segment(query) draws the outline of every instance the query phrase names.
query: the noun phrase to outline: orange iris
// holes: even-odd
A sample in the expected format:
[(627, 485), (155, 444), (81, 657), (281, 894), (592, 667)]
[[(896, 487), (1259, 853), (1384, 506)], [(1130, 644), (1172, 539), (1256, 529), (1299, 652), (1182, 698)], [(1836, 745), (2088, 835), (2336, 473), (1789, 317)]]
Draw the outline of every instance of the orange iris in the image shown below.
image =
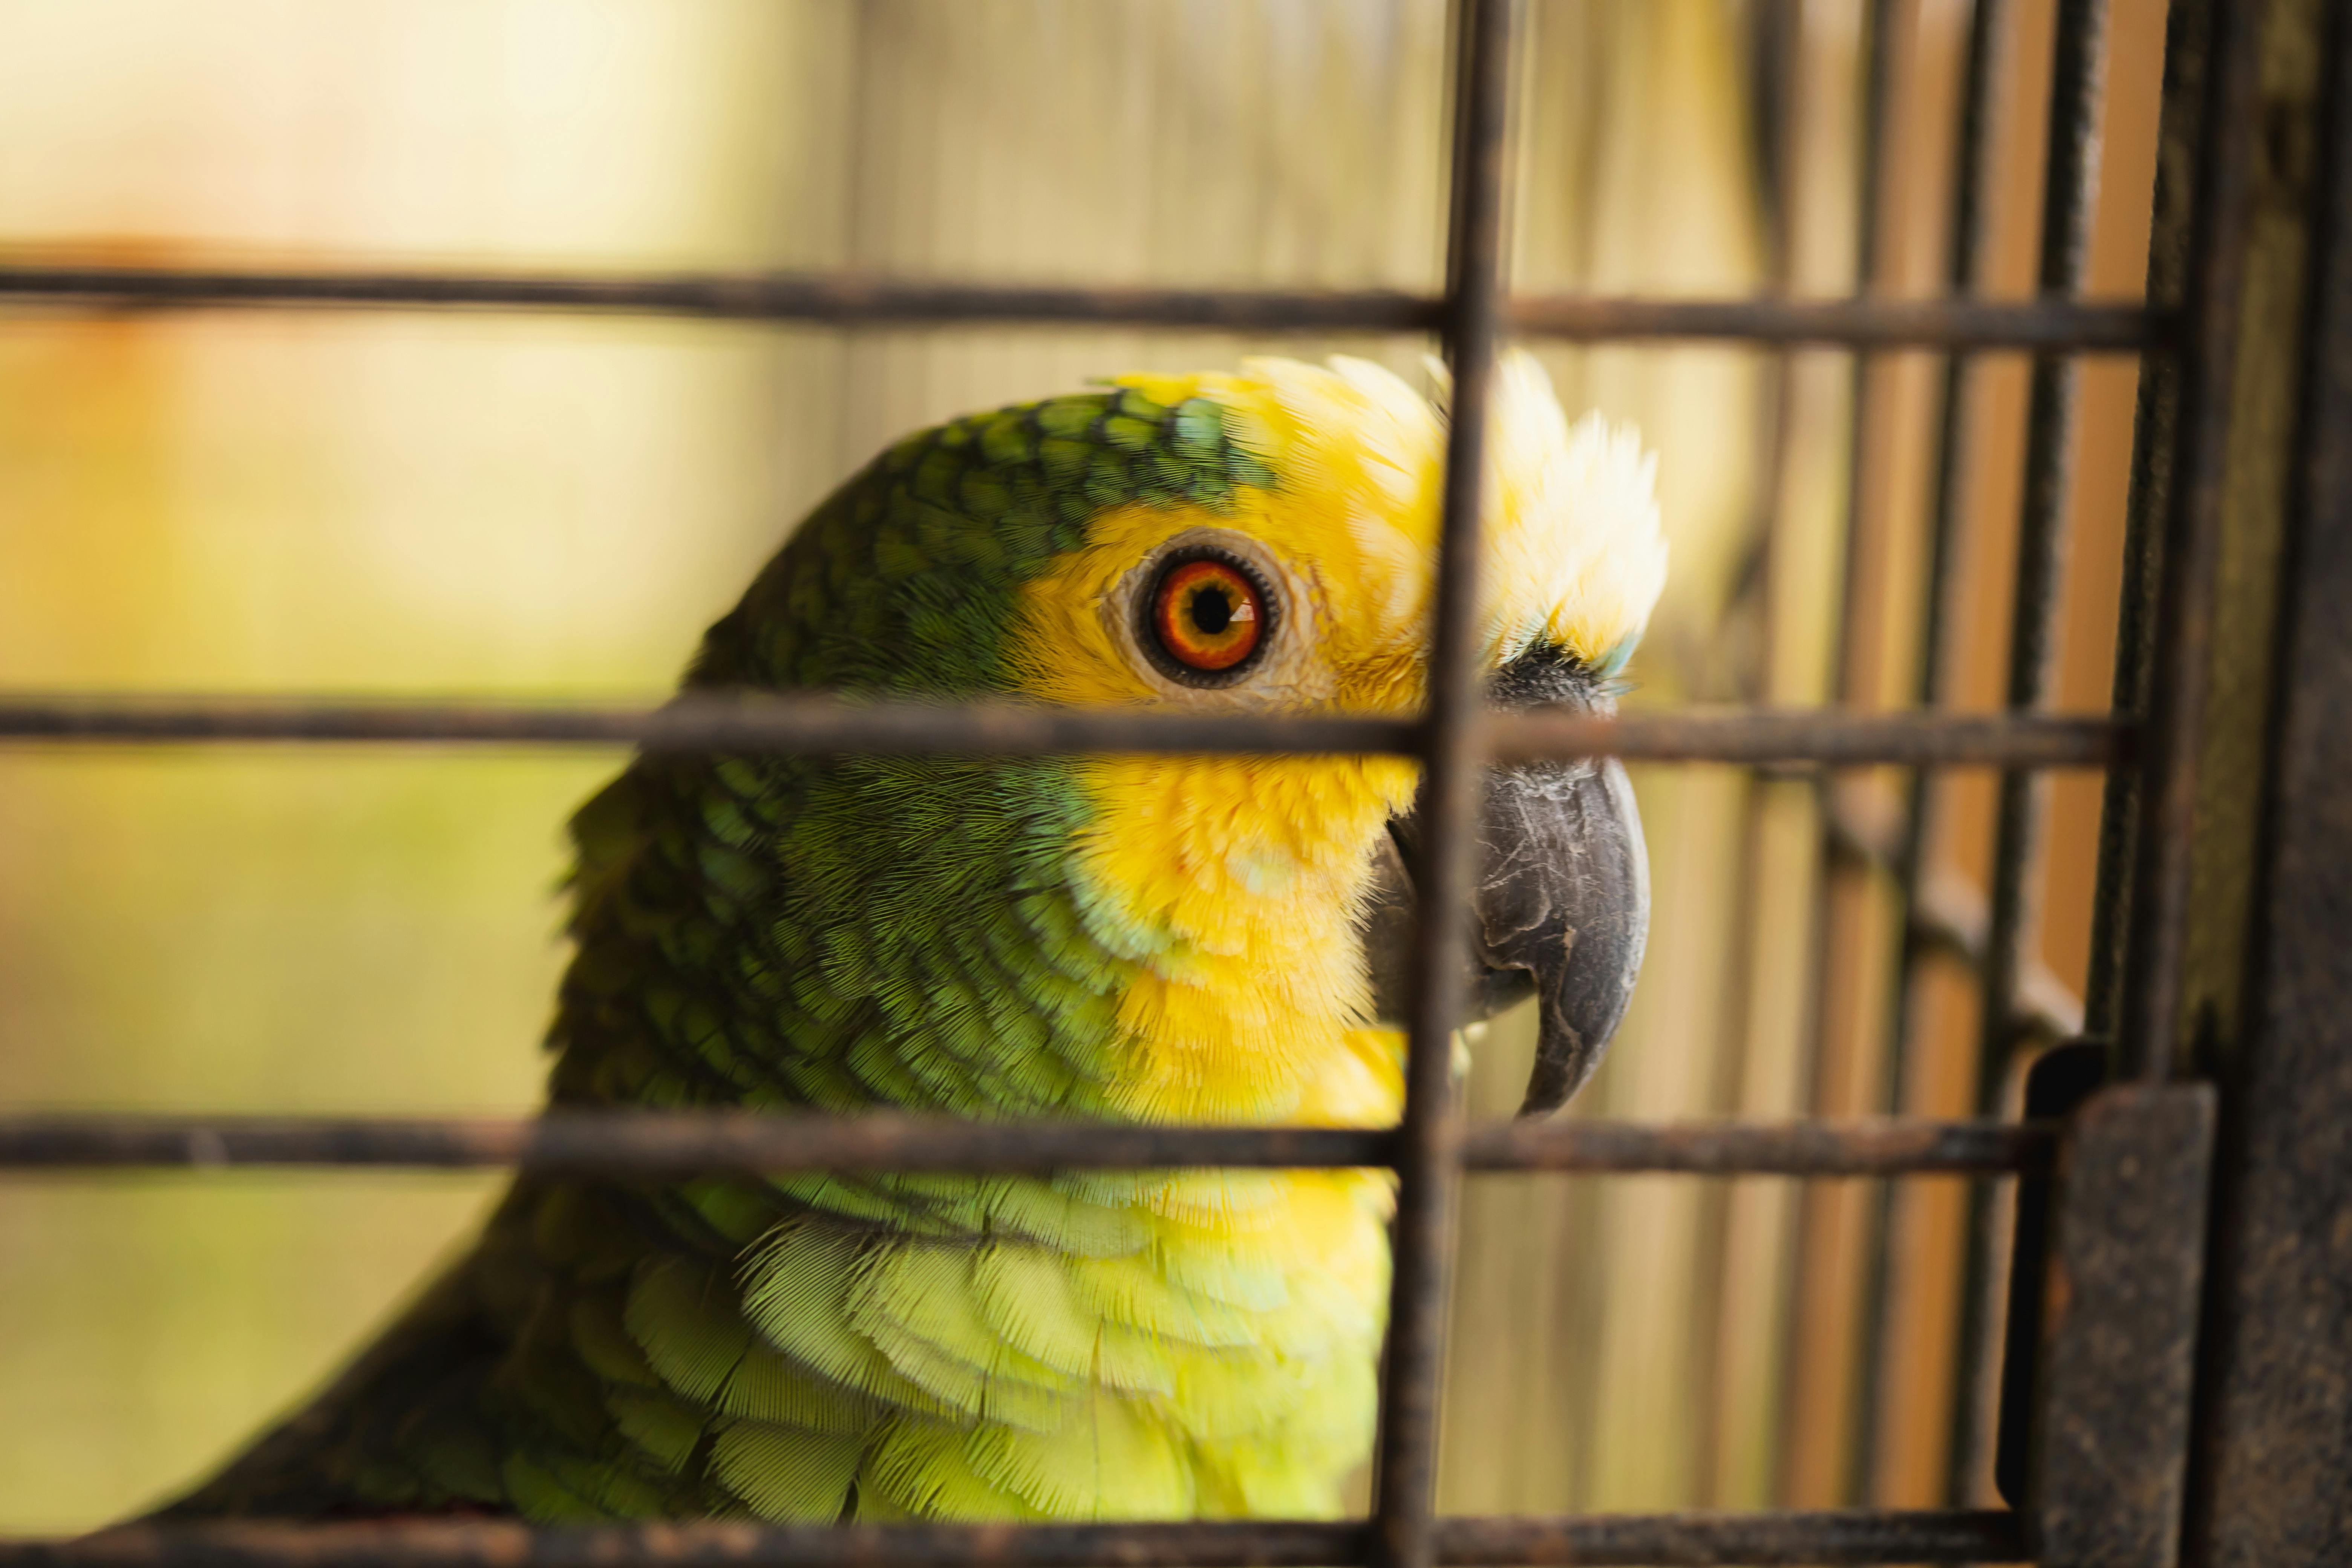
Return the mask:
[(1244, 573), (1222, 561), (1193, 560), (1177, 565), (1160, 579), (1154, 604), (1153, 625), (1161, 645), (1176, 661), (1198, 671), (1223, 671), (1238, 665), (1257, 648), (1265, 629), (1265, 610), (1255, 585)]

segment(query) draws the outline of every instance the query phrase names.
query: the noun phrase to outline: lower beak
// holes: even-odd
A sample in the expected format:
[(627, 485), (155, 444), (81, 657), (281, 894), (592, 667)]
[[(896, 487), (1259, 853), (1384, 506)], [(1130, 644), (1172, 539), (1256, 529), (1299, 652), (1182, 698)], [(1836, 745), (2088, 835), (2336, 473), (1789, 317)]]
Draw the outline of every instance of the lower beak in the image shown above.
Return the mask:
[[(1519, 1115), (1543, 1115), (1562, 1107), (1596, 1068), (1628, 1005), (1643, 956), (1650, 911), (1646, 857), (1636, 804), (1624, 769), (1612, 760), (1505, 765), (1489, 771), (1478, 830), (1480, 858), (1474, 908), (1469, 1017), (1485, 1018), (1533, 994), (1538, 1002), (1538, 1037), (1533, 1069)], [(1407, 867), (1417, 845), (1417, 816), (1397, 818), (1376, 853), (1374, 890), (1361, 922), (1379, 1016), (1389, 1022), (1403, 1017), (1415, 898)]]

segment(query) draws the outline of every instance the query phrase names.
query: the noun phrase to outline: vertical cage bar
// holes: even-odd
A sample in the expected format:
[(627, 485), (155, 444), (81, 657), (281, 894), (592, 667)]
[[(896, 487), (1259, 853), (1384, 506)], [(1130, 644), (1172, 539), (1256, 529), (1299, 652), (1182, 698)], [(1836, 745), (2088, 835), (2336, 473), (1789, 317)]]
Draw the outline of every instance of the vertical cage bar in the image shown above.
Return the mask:
[[(1945, 357), (1938, 407), (1934, 477), (1924, 563), (1923, 619), (1911, 681), (1915, 705), (1929, 710), (1943, 705), (1950, 685), (1949, 629), (1960, 608), (1960, 581), (1956, 567), (1965, 543), (1970, 355), (1956, 353)], [(2004, 0), (1977, 0), (1970, 12), (1958, 96), (1945, 276), (1948, 289), (1955, 298), (1974, 294), (1979, 286), (1986, 174), (2000, 87), (1994, 53), (2006, 11)], [(1931, 769), (1910, 774), (1896, 874), (1904, 930), (1883, 1065), (1883, 1108), (1897, 1115), (1905, 1109), (1913, 1042), (1919, 1033), (1925, 965), (1935, 950), (1918, 921), (1920, 889), (1939, 826), (1943, 780)], [(1879, 1448), (1881, 1394), (1888, 1370), (1894, 1194), (1875, 1189), (1867, 1261), (1853, 1492), (1864, 1499), (1879, 1495), (1885, 1481)]]
[[(2066, 558), (2079, 364), (2071, 354), (2036, 355), (2029, 400), (2022, 504), (2013, 583), (2005, 704), (2013, 712), (2045, 707), (2055, 671), (2063, 571)], [(2078, 294), (2086, 268), (2100, 153), (2099, 122), (2104, 86), (2105, 0), (2063, 0), (2057, 16), (2037, 284), (2042, 296)], [(1978, 1075), (1978, 1106), (1993, 1109), (2019, 1037), (2016, 1001), (2021, 977), (2039, 941), (2040, 908), (2037, 881), (2049, 781), (2034, 771), (2008, 769), (2001, 773), (1990, 896), (1991, 924), (1984, 971), (1985, 1000)]]
[[(1723, 1072), (1729, 1116), (1755, 1115), (1758, 1102), (1777, 1100), (1771, 1068), (1757, 1047), (1773, 983), (1765, 913), (1772, 890), (1774, 805), (1788, 793), (1814, 787), (1769, 768), (1745, 769), (1738, 839), (1739, 860), (1734, 889), (1732, 982), (1737, 988), (1727, 1016), (1728, 1060)], [(1785, 1215), (1785, 1227), (1769, 1254), (1774, 1260), (1768, 1275), (1772, 1317), (1769, 1405), (1774, 1437), (1769, 1496), (1781, 1501), (1790, 1495), (1798, 1449), (1790, 1390), (1801, 1300), (1798, 1264), (1802, 1194), (1759, 1190), (1752, 1195), (1734, 1190), (1717, 1194), (1729, 1226), (1770, 1226)], [(1781, 679), (1776, 657), (1779, 589), (1773, 579), (1786, 568), (1784, 484), (1776, 478), (1762, 563), (1758, 636), (1765, 653), (1759, 683), (1769, 695)], [(1786, 471), (1797, 397), (1795, 368), (1783, 354), (1778, 378), (1774, 470)], [(1817, 996), (1809, 973), (1798, 1039), (1811, 1040), (1818, 1014)], [(1807, 1089), (1801, 1083), (1768, 1113), (1795, 1115)], [(1751, 1269), (1765, 1271), (1754, 1259), (1767, 1254), (1757, 1248), (1749, 1253)]]
[[(2138, 380), (2110, 702), (2114, 714), (2136, 718), (2147, 712), (2152, 670), (2162, 529), (2175, 469), (2180, 416), (2180, 363), (2178, 353), (2161, 352), (2143, 357)], [(2168, 8), (2161, 109), (2145, 288), (2146, 305), (2179, 317), (2189, 294), (2193, 221), (2215, 27), (2212, 0), (2172, 0)], [(2120, 765), (2109, 771), (2103, 797), (2088, 972), (2084, 990), (2084, 1030), (2092, 1037), (2115, 1039), (2119, 1014), (2142, 769)]]
[[(1803, 1193), (1796, 1206), (1792, 1309), (1784, 1328), (1795, 1430), (1789, 1449), (1813, 1451), (1813, 1485), (1801, 1489), (1843, 1497), (1853, 1470), (1852, 1404), (1805, 1405), (1803, 1388), (1812, 1379), (1834, 1382), (1835, 1365), (1853, 1366), (1849, 1345), (1822, 1357), (1813, 1323), (1822, 1317), (1838, 1323), (1838, 1300), (1859, 1275), (1841, 1273), (1838, 1213), (1862, 1197), (1850, 1188), (1814, 1187)], [(1825, 773), (1817, 782), (1816, 805), (1820, 851), (1805, 1003), (1811, 1045), (1801, 1102), (1821, 1115), (1837, 1068), (1828, 1058), (1838, 1053), (1848, 1075), (1860, 1070), (1866, 1044), (1859, 1030), (1832, 1037), (1833, 999), (1858, 979), (1859, 955), (1868, 948), (1868, 910), (1862, 901), (1876, 872), (1838, 833), (1835, 815), (1849, 781)], [(1826, 698), (1836, 704), (1859, 703), (1860, 656), (1855, 629), (1876, 583), (1863, 568), (1870, 563), (1870, 521), (1864, 492), (1874, 467), (1868, 437), (1882, 422), (1872, 418), (1869, 392), (1884, 356), (1857, 348), (1849, 367), (1840, 595)], [(1898, 0), (1869, 0), (1863, 13), (1852, 289), (1858, 299), (1877, 293), (1885, 157), (1893, 120)]]
[[(1891, 128), (1897, 0), (1871, 0), (1866, 11), (1860, 122), (1862, 143), (1857, 155), (1853, 290), (1857, 298), (1876, 294), (1885, 145)], [(1872, 423), (1867, 411), (1869, 383), (1881, 356), (1866, 347), (1854, 351), (1851, 369), (1848, 458), (1843, 539), (1843, 595), (1834, 642), (1832, 681), (1832, 700), (1853, 701), (1856, 669), (1854, 626), (1868, 587), (1855, 567), (1863, 557), (1867, 519), (1862, 497), (1870, 468), (1864, 437)]]
[(2250, 166), (2256, 99), (2256, 37), (2266, 6), (2212, 0), (2210, 41), (2202, 52), (2208, 80), (2197, 138), (2186, 265), (2185, 326), (2179, 343), (2173, 458), (2156, 552), (2155, 608), (2148, 637), (2147, 690), (2137, 769), (2116, 1044), (2119, 1072), (2146, 1081), (2164, 1082), (2176, 1069), (2203, 710), (2212, 644), (2219, 541), (2252, 208)]
[(1483, 782), (1478, 731), (1480, 692), (1476, 662), (1479, 532), (1486, 480), (1487, 425), (1502, 310), (1503, 225), (1507, 190), (1507, 91), (1518, 0), (1461, 0), (1445, 342), (1454, 380), (1429, 666), (1421, 842), (1414, 879), (1420, 893), (1399, 1169), (1391, 1318), (1382, 1379), (1372, 1559), (1378, 1568), (1430, 1568), (1434, 1561), (1434, 1487), (1445, 1310), (1462, 1155), (1460, 1112), (1452, 1086), (1452, 1036), (1462, 1014), (1465, 921)]
[[(2011, 595), (2005, 707), (2015, 713), (2044, 708), (2055, 675), (2080, 368), (2072, 355), (2043, 353), (2034, 359), (2028, 405), (2022, 494)], [(2061, 0), (2055, 17), (2036, 284), (2042, 298), (2079, 296), (2086, 268), (2100, 157), (2106, 5), (2104, 0)], [(1980, 987), (1980, 1025), (1972, 1104), (1979, 1114), (1998, 1114), (2021, 1035), (2017, 1002), (2021, 976), (2039, 945), (2041, 863), (2049, 782), (2034, 772), (2007, 768), (2000, 774), (1990, 895), (1990, 923)], [(1996, 1188), (1985, 1184), (1969, 1191), (1960, 1318), (1954, 1436), (1948, 1456), (1948, 1497), (1969, 1496), (1987, 1460), (1996, 1393), (1992, 1343), (2002, 1211)]]
[[(1802, 196), (1797, 110), (1804, 90), (1804, 0), (1787, 0), (1754, 13), (1756, 120), (1768, 222), (1767, 286), (1776, 299), (1792, 295), (1797, 271), (1796, 226)], [(1771, 784), (1759, 769), (1740, 772), (1729, 920), (1730, 941), (1717, 1075), (1717, 1111), (1739, 1115), (1748, 1105), (1761, 964), (1759, 913), (1764, 896), (1767, 822)], [(1739, 595), (1753, 599), (1754, 666), (1739, 674), (1738, 699), (1747, 703), (1769, 703), (1780, 692), (1778, 579), (1785, 566), (1783, 500), (1794, 437), (1797, 379), (1794, 350), (1783, 344), (1769, 358), (1769, 386), (1759, 436), (1763, 462), (1758, 478), (1753, 543)], [(1740, 1263), (1752, 1279), (1757, 1253), (1741, 1256), (1732, 1238), (1743, 1225), (1756, 1231), (1769, 1226), (1772, 1194), (1727, 1187), (1706, 1193), (1703, 1231), (1716, 1247), (1718, 1275), (1709, 1367), (1718, 1389), (1738, 1382), (1756, 1347), (1734, 1340), (1741, 1317), (1731, 1309)], [(1771, 1434), (1764, 1490), (1776, 1500), (1787, 1497), (1792, 1459), (1787, 1393), (1791, 1336), (1787, 1325), (1795, 1306), (1793, 1270), (1770, 1271), (1769, 1364), (1750, 1376), (1762, 1387), (1754, 1398)], [(1706, 1462), (1709, 1499), (1724, 1500), (1725, 1464), (1739, 1436), (1720, 1395), (1711, 1408)]]

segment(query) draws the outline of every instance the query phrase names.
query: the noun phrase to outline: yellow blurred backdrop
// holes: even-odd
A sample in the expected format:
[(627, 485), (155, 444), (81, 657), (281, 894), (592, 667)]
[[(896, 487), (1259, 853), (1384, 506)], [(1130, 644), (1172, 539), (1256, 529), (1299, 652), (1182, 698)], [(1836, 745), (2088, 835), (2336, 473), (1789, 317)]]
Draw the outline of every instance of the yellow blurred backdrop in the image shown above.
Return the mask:
[[(0, 253), (13, 259), (593, 269), (830, 268), (997, 279), (1434, 288), (1442, 267), (1447, 16), (1439, 0), (0, 0)], [(937, 418), (1132, 369), (1216, 365), (1248, 352), (1362, 353), (1421, 378), (1420, 341), (1231, 338), (1068, 330), (838, 331), (547, 316), (278, 312), (110, 316), (15, 308), (0, 313), (0, 687), (651, 697), (803, 510), (887, 439)], [(366, 751), (84, 752), (0, 749), (0, 1108), (498, 1112), (531, 1105), (552, 978), (561, 821), (617, 756)], [(1467, 1200), (1442, 1486), (1445, 1507), (1496, 1511), (1835, 1500), (1853, 1489), (1857, 1217), (1782, 1182), (1480, 1180)], [(84, 1528), (163, 1495), (325, 1373), (484, 1207), (490, 1178), (217, 1174), (0, 1182), (0, 1531)], [(1537, 0), (1522, 75), (1515, 265), (1521, 288), (1701, 295), (1853, 290), (1864, 0)], [(1853, 469), (1844, 355), (1545, 348), (1565, 402), (1638, 419), (1658, 448), (1675, 567), (1635, 700), (1900, 701), (1916, 628), (1935, 361), (1887, 355)], [(1579, 1114), (1659, 1116), (1870, 1109), (1874, 1094), (1872, 966), (1814, 984), (1826, 868), (1814, 785), (1690, 768), (1641, 777), (1657, 883), (1654, 953), (1633, 1020)], [(1964, 0), (1903, 0), (1884, 9), (1903, 88), (1882, 184), (1879, 289), (1937, 288)], [(1919, 1501), (1940, 1487), (1956, 1222), (1948, 1194), (1905, 1215), (1895, 1355), (1878, 1496)], [(2087, 396), (2064, 689), (2071, 705), (2103, 704), (2132, 380), (2108, 368)], [(1979, 377), (1963, 700), (1995, 699), (2021, 367), (1989, 359)], [(2099, 286), (2137, 289), (2152, 144), (2158, 0), (2116, 0)], [(2010, 5), (2002, 163), (1987, 265), (2011, 293), (2030, 277), (2049, 0)], [(2064, 795), (2047, 956), (2080, 986), (2095, 793)], [(1851, 490), (1874, 631), (1843, 694), (1832, 666)], [(1969, 1072), (1969, 1003), (1955, 982), (1915, 1084), (1925, 1110)], [(1475, 1108), (1504, 1112), (1531, 1042), (1507, 1019), (1480, 1041)], [(1981, 875), (1984, 799), (1956, 788), (1943, 857)], [(1890, 903), (1867, 879), (1851, 887), (1857, 952), (1886, 952)], [(1788, 110), (1780, 165), (1759, 132), (1769, 100)]]

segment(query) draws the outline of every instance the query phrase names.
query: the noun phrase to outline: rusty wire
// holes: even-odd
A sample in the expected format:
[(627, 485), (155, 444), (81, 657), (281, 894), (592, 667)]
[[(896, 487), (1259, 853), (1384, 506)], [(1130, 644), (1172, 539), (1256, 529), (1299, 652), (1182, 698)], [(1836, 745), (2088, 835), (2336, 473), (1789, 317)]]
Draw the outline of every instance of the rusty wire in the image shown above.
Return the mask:
[[(1259, 713), (1179, 714), (1132, 709), (1082, 710), (991, 701), (968, 703), (853, 702), (820, 695), (762, 693), (685, 698), (655, 707), (305, 699), (273, 696), (194, 697), (0, 693), (0, 741), (141, 743), (322, 742), (635, 746), (652, 752), (1032, 755), (1088, 752), (1422, 753), (1426, 726), (1414, 719), (1362, 715)], [(2016, 714), (1727, 709), (1606, 715), (1562, 710), (1483, 714), (1475, 721), (1484, 754), (1503, 762), (1606, 754), (1654, 762), (2108, 768), (2131, 756), (2132, 726), (2107, 714)]]
[[(253, 1521), (166, 1528), (136, 1524), (75, 1540), (0, 1542), (0, 1568), (614, 1568), (651, 1562), (719, 1568), (950, 1568), (961, 1563), (1018, 1568), (1301, 1568), (1365, 1562), (1371, 1531), (1366, 1521), (1249, 1521), (1105, 1525), (932, 1525), (778, 1527), (727, 1522), (533, 1530), (504, 1520), (402, 1520), (299, 1525)], [(2011, 1563), (2024, 1556), (2019, 1521), (2005, 1510), (1851, 1510), (1730, 1512), (1700, 1511), (1562, 1518), (1448, 1518), (1434, 1522), (1434, 1561), (1449, 1567), (1533, 1568), (1552, 1564), (1847, 1564), (1893, 1563)]]
[[(800, 321), (846, 325), (1048, 324), (1285, 332), (1437, 331), (1446, 319), (1444, 299), (1392, 290), (1216, 290), (1127, 287), (979, 285), (842, 275), (756, 274), (604, 277), (397, 272), (195, 269), (0, 264), (0, 304), (146, 311), (220, 308), (467, 309), (660, 314), (738, 321)], [(1765, 345), (1998, 349), (2137, 354), (2170, 341), (2171, 318), (2135, 301), (1907, 300), (1685, 300), (1541, 295), (1507, 300), (1499, 306), (1510, 329), (1521, 334), (1580, 341), (1734, 341)]]
[[(512, 1167), (536, 1173), (644, 1178), (713, 1173), (887, 1170), (1041, 1173), (1082, 1168), (1395, 1166), (1401, 1156), (1398, 1134), (1391, 1130), (975, 1121), (887, 1112), (840, 1116), (763, 1114), (745, 1111), (558, 1111), (533, 1118), (366, 1118), (101, 1114), (0, 1117), (0, 1171), (320, 1166)], [(2011, 1173), (2046, 1167), (2056, 1131), (2048, 1125), (1874, 1117), (1867, 1119), (1779, 1122), (1506, 1121), (1468, 1128), (1460, 1146), (1465, 1167), (1479, 1171), (1641, 1172), (1716, 1174), (1885, 1175), (1906, 1173)]]

